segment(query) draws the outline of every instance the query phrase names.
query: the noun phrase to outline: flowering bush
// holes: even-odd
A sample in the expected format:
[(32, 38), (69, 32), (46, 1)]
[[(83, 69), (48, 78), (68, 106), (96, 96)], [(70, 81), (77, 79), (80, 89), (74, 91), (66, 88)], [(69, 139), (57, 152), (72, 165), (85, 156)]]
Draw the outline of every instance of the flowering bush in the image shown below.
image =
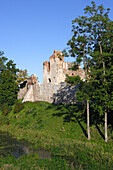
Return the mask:
[(18, 113), (19, 112), (24, 108), (24, 104), (22, 103), (16, 103), (14, 107), (14, 113)]
[(9, 113), (11, 112), (12, 108), (12, 107), (7, 104), (3, 104), (1, 107), (2, 114), (5, 116)]

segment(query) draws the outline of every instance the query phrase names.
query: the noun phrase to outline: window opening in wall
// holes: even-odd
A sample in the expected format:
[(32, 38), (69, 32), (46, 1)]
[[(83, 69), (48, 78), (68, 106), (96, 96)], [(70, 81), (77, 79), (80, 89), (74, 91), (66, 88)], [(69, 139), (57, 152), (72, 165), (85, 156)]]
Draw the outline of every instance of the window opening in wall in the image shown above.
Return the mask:
[(52, 79), (48, 78), (49, 82), (51, 82), (51, 80)]
[(24, 82), (20, 83), (20, 88), (22, 88), (23, 89), (26, 85), (27, 81), (22, 81)]

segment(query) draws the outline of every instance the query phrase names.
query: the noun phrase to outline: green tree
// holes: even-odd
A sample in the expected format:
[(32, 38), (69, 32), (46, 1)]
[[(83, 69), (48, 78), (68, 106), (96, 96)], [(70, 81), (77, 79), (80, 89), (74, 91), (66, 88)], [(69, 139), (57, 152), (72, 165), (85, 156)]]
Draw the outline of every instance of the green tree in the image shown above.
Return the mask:
[(3, 70), (1, 74), (0, 75), (0, 103), (2, 104), (7, 103), (9, 105), (13, 105), (15, 102), (17, 98), (18, 86), (15, 80), (15, 76), (12, 74), (10, 70)]
[(81, 63), (82, 61), (84, 68), (85, 74), (85, 78), (84, 80), (80, 80), (80, 78), (76, 77), (70, 77), (68, 76), (67, 80), (68, 82), (72, 81), (71, 84), (79, 84), (79, 90), (80, 90), (77, 94), (78, 99), (79, 99), (81, 95), (82, 99), (82, 101), (85, 103), (84, 101), (88, 101), (86, 102), (87, 110), (87, 126), (88, 140), (92, 139), (91, 138), (90, 132), (89, 117), (89, 100), (90, 98), (88, 85), (88, 73), (89, 69), (88, 64), (89, 55), (88, 57), (89, 50), (91, 45), (89, 41), (89, 34), (87, 32), (87, 18), (85, 16), (81, 16), (72, 21), (72, 31), (73, 35), (71, 39), (72, 40), (69, 40), (67, 44), (69, 47), (68, 55), (66, 51), (63, 51), (63, 53), (65, 56), (69, 56), (70, 55), (71, 57), (75, 57), (76, 60), (74, 65), (73, 65), (72, 69), (78, 69), (78, 67)]
[(109, 79), (110, 74), (112, 77), (113, 72), (111, 72), (109, 71), (112, 66), (113, 62), (113, 41), (112, 43), (113, 37), (113, 27), (112, 29), (113, 23), (109, 18), (108, 14), (110, 9), (108, 8), (106, 11), (103, 6), (104, 5), (96, 6), (95, 2), (92, 1), (92, 7), (88, 6), (85, 9), (85, 13), (88, 14), (89, 14), (88, 23), (90, 26), (88, 30), (90, 31), (90, 41), (92, 45), (93, 49), (90, 53), (90, 54), (92, 57), (90, 65), (90, 76), (93, 77), (89, 80), (95, 88), (93, 91), (92, 100), (95, 100), (94, 107), (100, 109), (100, 114), (105, 114), (105, 141), (107, 142), (108, 139), (107, 134), (107, 112), (109, 111), (111, 100), (111, 93), (112, 89), (109, 90), (109, 84), (110, 84), (112, 80)]
[(0, 51), (0, 74), (1, 72), (1, 71), (5, 69), (5, 63), (7, 60), (7, 58), (3, 56), (4, 54), (4, 52)]
[(6, 62), (8, 59), (4, 57), (3, 56), (4, 53), (2, 52), (0, 52), (0, 103), (1, 105), (5, 103), (7, 103), (9, 105), (15, 104), (14, 103), (17, 98), (18, 86), (16, 82), (16, 74), (18, 70), (16, 67), (16, 63), (15, 65), (12, 60), (10, 60), (7, 62)]
[[(87, 101), (92, 100), (95, 110), (96, 112), (99, 108), (100, 117), (104, 112), (105, 116), (105, 140), (107, 143), (107, 112), (108, 112), (110, 108), (111, 110), (113, 105), (112, 100), (113, 93), (112, 86), (112, 80), (108, 79), (113, 75), (112, 67), (113, 63), (113, 30), (113, 22), (108, 18), (109, 9), (105, 10), (102, 5), (98, 6), (96, 6), (95, 2), (91, 2), (92, 7), (88, 6), (84, 9), (86, 16), (79, 17), (74, 20), (73, 23), (73, 28), (72, 30), (73, 34), (72, 39), (66, 44), (70, 47), (68, 51), (69, 53), (64, 52), (64, 55), (68, 56), (71, 55), (71, 56), (76, 58), (77, 65), (81, 62), (83, 62), (86, 75), (85, 81), (78, 84), (82, 84), (81, 88), (81, 92), (78, 92), (78, 98), (85, 96), (87, 100)], [(87, 112), (88, 110), (88, 102), (87, 103)]]

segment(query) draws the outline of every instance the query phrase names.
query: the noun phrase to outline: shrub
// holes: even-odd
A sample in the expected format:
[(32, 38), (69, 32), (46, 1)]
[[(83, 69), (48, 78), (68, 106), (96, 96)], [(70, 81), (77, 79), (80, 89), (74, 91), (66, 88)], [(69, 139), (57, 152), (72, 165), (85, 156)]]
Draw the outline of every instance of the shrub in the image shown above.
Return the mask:
[(14, 113), (18, 113), (19, 112), (24, 108), (24, 104), (22, 103), (16, 103), (14, 107)]
[(9, 113), (11, 112), (12, 108), (12, 107), (5, 103), (5, 105), (4, 103), (1, 107), (2, 114), (5, 116)]
[(2, 116), (4, 115), (0, 115), (0, 125), (9, 125), (9, 121), (8, 117)]

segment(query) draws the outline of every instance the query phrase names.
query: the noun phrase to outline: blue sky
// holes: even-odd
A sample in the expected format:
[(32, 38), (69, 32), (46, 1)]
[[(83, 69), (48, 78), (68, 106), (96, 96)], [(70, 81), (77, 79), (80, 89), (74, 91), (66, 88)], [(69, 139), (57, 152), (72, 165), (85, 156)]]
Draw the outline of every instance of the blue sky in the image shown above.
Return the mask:
[[(0, 20), (1, 24), (0, 31), (0, 51), (4, 51), (5, 55), (9, 59), (13, 59), (19, 69), (27, 69), (29, 74), (30, 75), (35, 73), (38, 77), (41, 84), (43, 80), (43, 62), (50, 59), (49, 58), (52, 54), (54, 50), (63, 50), (66, 46), (67, 41), (71, 38), (71, 32), (72, 20), (79, 16), (79, 15), (83, 15), (83, 9), (87, 6), (85, 5), (90, 5), (91, 0), (0, 0)], [(95, 0), (97, 5), (103, 4), (105, 8), (111, 8), (109, 16), (113, 21), (113, 0)], [(69, 58), (65, 61), (72, 61)]]

